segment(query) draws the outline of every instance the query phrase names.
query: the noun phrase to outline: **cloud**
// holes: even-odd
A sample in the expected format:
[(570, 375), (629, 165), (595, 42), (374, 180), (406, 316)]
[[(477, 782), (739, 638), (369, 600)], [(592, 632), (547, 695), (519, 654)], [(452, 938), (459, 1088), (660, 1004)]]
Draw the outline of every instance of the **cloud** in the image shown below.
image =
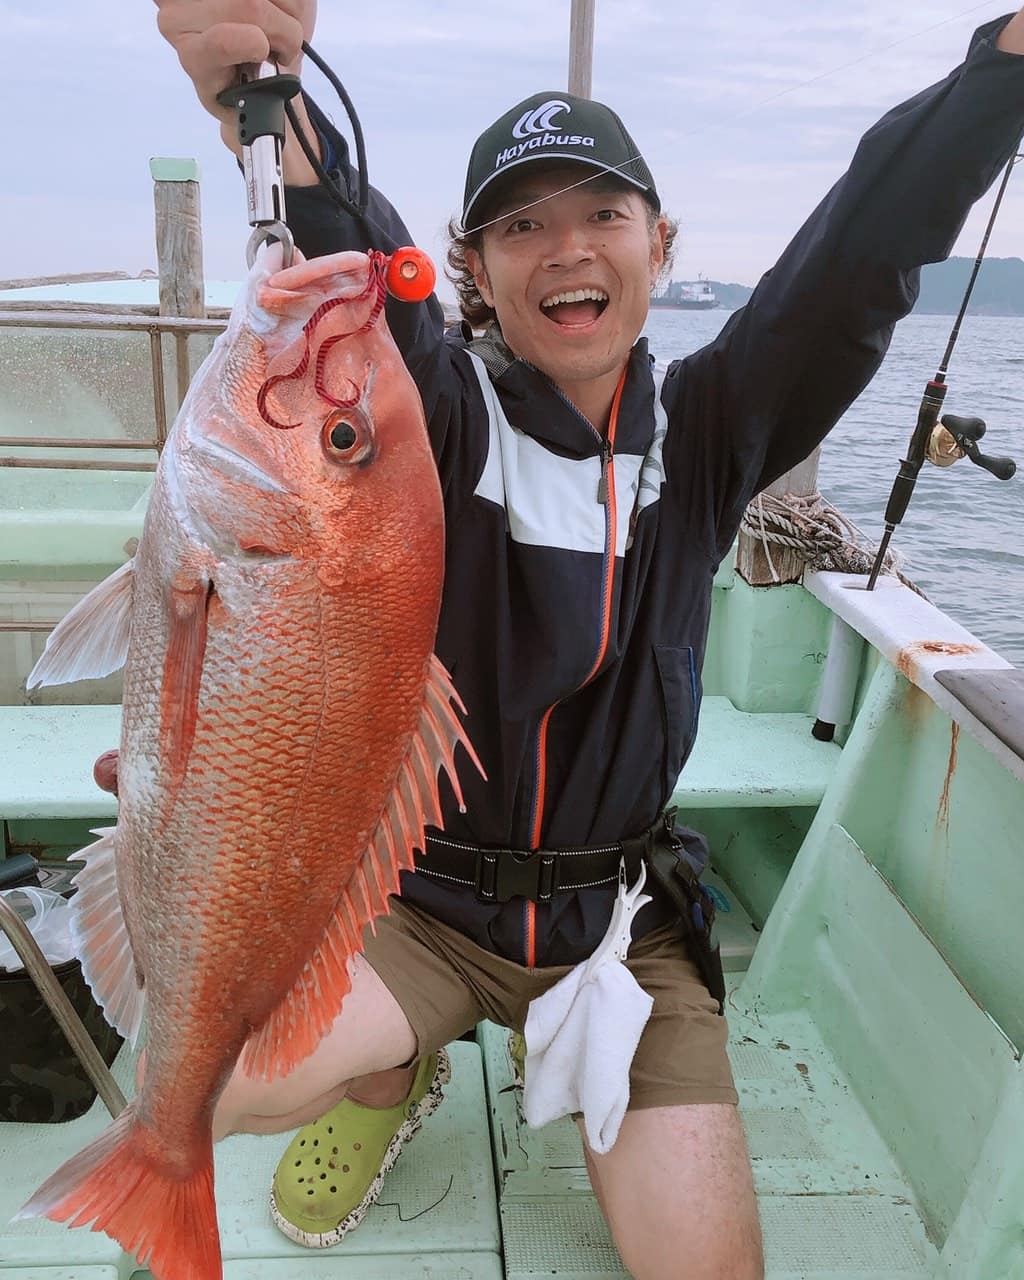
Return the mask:
[[(846, 165), (860, 136), (884, 110), (941, 76), (963, 56), (973, 27), (1002, 9), (995, 3), (966, 14), (956, 0), (909, 0), (894, 11), (889, 0), (866, 0), (854, 7), (834, 0), (734, 0), (727, 6), (603, 1), (597, 12), (593, 92), (618, 108), (645, 150), (667, 203), (685, 218), (687, 257), (716, 277), (754, 281)], [(144, 0), (52, 0), (30, 9), (20, 0), (0, 0), (7, 98), (17, 104), (17, 125), (5, 134), (5, 169), (14, 197), (0, 201), (0, 277), (99, 267), (133, 270), (154, 265), (148, 160), (154, 154), (195, 156), (202, 167), (207, 271), (213, 276), (239, 275), (248, 231), (237, 169), (156, 26), (156, 10)], [(369, 7), (324, 2), (314, 44), (340, 73), (359, 110), (366, 133), (371, 180), (390, 195), (416, 237), (437, 256), (443, 248), (438, 232), (459, 205), (468, 151), (481, 128), (528, 92), (565, 85), (569, 5), (548, 0), (521, 0), (514, 8), (465, 0), (441, 0), (428, 8), (405, 0), (381, 0)], [(344, 113), (318, 72), (305, 79), (344, 129)]]

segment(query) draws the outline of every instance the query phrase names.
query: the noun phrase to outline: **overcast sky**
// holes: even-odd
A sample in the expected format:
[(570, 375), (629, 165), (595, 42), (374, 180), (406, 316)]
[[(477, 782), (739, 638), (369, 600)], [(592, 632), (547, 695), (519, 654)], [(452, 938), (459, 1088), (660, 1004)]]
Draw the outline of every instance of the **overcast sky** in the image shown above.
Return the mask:
[[(844, 169), (860, 135), (889, 107), (942, 76), (962, 59), (973, 28), (1009, 9), (995, 2), (973, 6), (951, 0), (871, 0), (849, 3), (821, 0), (597, 0), (593, 94), (618, 109), (648, 159), (666, 206), (681, 222), (676, 278), (707, 277), (751, 284), (769, 267), (810, 209)], [(0, 0), (0, 29), (4, 37), (4, 149), (0, 171), (0, 278), (155, 267), (149, 156), (196, 156), (202, 169), (206, 276), (236, 280), (243, 272), (247, 229), (243, 191), (233, 160), (221, 146), (215, 122), (200, 109), (171, 49), (157, 34), (155, 6), (145, 0)], [(519, 0), (514, 6), (458, 0), (376, 0), (371, 5), (323, 0), (314, 46), (334, 66), (356, 103), (366, 133), (371, 181), (391, 197), (418, 241), (440, 259), (442, 227), (459, 206), (468, 151), (480, 130), (527, 93), (565, 89), (570, 0)], [(995, 257), (1024, 254), (1024, 178), (1016, 179), (989, 249)], [(311, 66), (303, 78), (318, 102), (343, 119), (329, 86)], [(975, 254), (988, 197), (970, 220), (957, 251)]]

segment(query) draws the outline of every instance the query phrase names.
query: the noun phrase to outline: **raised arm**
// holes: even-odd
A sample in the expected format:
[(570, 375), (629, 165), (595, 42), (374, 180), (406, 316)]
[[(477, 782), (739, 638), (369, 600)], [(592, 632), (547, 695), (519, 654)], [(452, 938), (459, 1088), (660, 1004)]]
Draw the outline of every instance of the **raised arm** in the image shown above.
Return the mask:
[[(159, 32), (172, 45), (204, 108), (220, 121), (223, 142), (236, 156), (240, 156), (235, 110), (218, 104), (217, 95), (235, 82), (239, 65), (277, 59), (281, 71), (299, 75), (302, 62), (302, 42), (311, 40), (315, 25), (318, 0), (220, 0), (215, 5), (202, 0), (156, 0)], [(319, 180), (292, 135), (290, 124), (283, 156), (283, 171), (286, 185), (311, 186)], [(315, 140), (304, 102), (295, 102), (301, 127)]]
[(1024, 47), (1024, 14), (987, 24), (974, 34), (966, 61), (942, 81), (890, 111), (863, 137), (848, 171), (817, 208), (743, 308), (710, 346), (672, 367), (666, 382), (666, 401), (676, 421), (687, 424), (677, 434), (677, 444), (702, 491), (692, 495), (707, 511), (719, 553), (729, 546), (749, 497), (801, 460), (818, 444), (875, 373), (886, 351), (896, 322), (911, 310), (918, 294), (920, 266), (948, 257), (970, 209), (1009, 161), (1024, 129)]
[[(311, 41), (316, 18), (317, 0), (156, 0), (160, 33), (171, 43), (203, 106), (220, 122), (223, 141), (236, 156), (240, 154), (235, 110), (218, 104), (217, 93), (236, 82), (238, 65), (274, 57), (283, 72), (299, 73), (302, 63), (302, 41)], [(435, 295), (421, 305), (388, 299), (386, 319), (420, 392), (447, 501), (452, 504), (467, 487), (475, 453), (462, 442), (465, 401), (479, 396), (478, 386), (467, 384), (452, 363), (443, 335), (443, 312)], [(406, 227), (386, 198), (371, 188), (365, 222), (339, 209), (322, 186), (288, 126), (283, 155), (287, 221), (298, 247), (308, 258), (347, 249), (390, 249), (413, 242)], [(294, 98), (300, 125), (343, 190), (355, 191), (346, 143), (329, 122), (298, 97)]]

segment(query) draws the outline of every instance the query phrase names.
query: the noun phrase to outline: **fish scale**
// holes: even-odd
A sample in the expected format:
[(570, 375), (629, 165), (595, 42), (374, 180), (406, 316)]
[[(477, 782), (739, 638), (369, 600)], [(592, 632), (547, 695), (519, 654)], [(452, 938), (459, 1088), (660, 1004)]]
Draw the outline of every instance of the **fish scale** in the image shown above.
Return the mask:
[[(473, 752), (450, 703), (457, 697), (432, 651), (440, 598), (444, 542), (441, 495), (418, 396), (379, 311), (379, 263), (359, 253), (342, 254), (276, 271), (273, 247), (257, 261), (227, 329), (194, 381), (163, 454), (135, 563), (98, 586), (55, 630), (31, 680), (51, 682), (103, 674), (111, 649), (125, 662), (118, 826), (86, 851), (75, 904), (84, 974), (111, 1020), (134, 1037), (145, 1001), (148, 1057), (141, 1092), (107, 1132), (53, 1175), (22, 1211), (107, 1231), (162, 1280), (216, 1280), (222, 1273), (212, 1185), (211, 1126), (217, 1096), (237, 1069), (268, 1080), (287, 1073), (312, 1051), (336, 1018), (350, 981), (346, 965), (368, 923), (384, 909), (436, 809), (436, 772), (444, 766), (458, 793), (451, 752), (459, 741)], [(332, 441), (336, 413), (350, 415), (349, 456)], [(302, 376), (293, 375), (316, 317), (309, 336), (320, 353)], [(335, 407), (355, 386), (360, 396), (347, 410)], [(428, 759), (433, 782), (411, 758)]]

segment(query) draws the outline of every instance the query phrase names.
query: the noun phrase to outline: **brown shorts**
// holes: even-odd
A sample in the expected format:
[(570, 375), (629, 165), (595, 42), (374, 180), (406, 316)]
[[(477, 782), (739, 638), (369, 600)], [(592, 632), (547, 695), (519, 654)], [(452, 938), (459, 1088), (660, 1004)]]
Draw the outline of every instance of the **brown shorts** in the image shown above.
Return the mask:
[[(391, 914), (378, 919), (376, 937), (365, 931), (365, 957), (402, 1008), (417, 1038), (419, 1056), (430, 1052), (471, 1030), (483, 1018), (522, 1032), (529, 1002), (546, 991), (570, 970), (568, 965), (529, 969), (488, 952), (451, 927), (394, 898)], [(668, 925), (651, 931), (633, 944), (625, 964), (654, 1003), (631, 1066), (629, 1110), (697, 1103), (738, 1103), (726, 1050), (727, 1026), (687, 954), (678, 925)]]

